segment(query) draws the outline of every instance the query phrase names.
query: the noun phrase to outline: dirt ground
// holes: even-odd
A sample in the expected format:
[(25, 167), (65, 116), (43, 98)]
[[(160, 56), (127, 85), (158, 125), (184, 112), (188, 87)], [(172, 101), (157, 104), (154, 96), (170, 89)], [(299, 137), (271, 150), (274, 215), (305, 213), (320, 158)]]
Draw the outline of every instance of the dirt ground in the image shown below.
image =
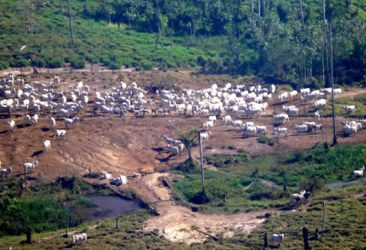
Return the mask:
[[(81, 122), (69, 129), (64, 138), (55, 138), (53, 131), (49, 130), (48, 116), (42, 114), (39, 124), (29, 127), (23, 127), (22, 113), (14, 119), (18, 127), (12, 132), (8, 131), (7, 119), (0, 119), (0, 159), (3, 166), (12, 166), (16, 175), (23, 175), (23, 163), (38, 160), (41, 166), (31, 174), (45, 180), (51, 180), (60, 175), (85, 175), (88, 170), (95, 171), (103, 170), (112, 172), (114, 176), (121, 174), (131, 176), (137, 173), (146, 174), (141, 178), (132, 178), (128, 187), (147, 202), (154, 204), (161, 215), (146, 222), (145, 230), (158, 229), (161, 234), (172, 241), (183, 241), (187, 243), (200, 242), (207, 238), (207, 234), (215, 235), (223, 232), (227, 237), (236, 232), (249, 232), (265, 220), (256, 217), (264, 212), (227, 215), (204, 215), (176, 205), (170, 199), (169, 190), (159, 186), (158, 178), (163, 174), (156, 172), (168, 169), (175, 164), (182, 161), (187, 157), (186, 152), (176, 157), (169, 157), (164, 147), (163, 135), (177, 136), (177, 131), (200, 127), (207, 117), (182, 118), (177, 116), (160, 118), (154, 117), (137, 118), (129, 116), (123, 118), (115, 116), (91, 117), (90, 110), (81, 114)], [(289, 121), (285, 126), (291, 129), (288, 136), (279, 138), (279, 144), (272, 146), (257, 143), (256, 138), (243, 138), (242, 133), (230, 126), (226, 126), (219, 122), (209, 140), (204, 142), (205, 154), (224, 153), (235, 153), (235, 151), (221, 148), (230, 145), (235, 145), (237, 149), (242, 149), (252, 155), (258, 155), (308, 149), (317, 143), (332, 142), (331, 118), (321, 118), (325, 128), (324, 133), (298, 134), (290, 128), (303, 121), (313, 121), (313, 117), (297, 117)], [(199, 75), (188, 71), (170, 72), (148, 71), (150, 72), (113, 72), (91, 73), (87, 72), (59, 73), (64, 83), (60, 88), (65, 89), (81, 80), (95, 90), (107, 88), (122, 80), (128, 82), (135, 81), (144, 87), (171, 84), (181, 87), (198, 88), (207, 87), (214, 83), (221, 84), (228, 82), (242, 82), (244, 78), (231, 79), (227, 76), (215, 76)], [(342, 137), (341, 132), (341, 122), (346, 118), (338, 117), (337, 122), (337, 129), (339, 144), (366, 143), (366, 129), (351, 137)], [(272, 134), (272, 112), (277, 110), (281, 104), (271, 105), (267, 114), (262, 117), (251, 119), (260, 125), (267, 125)], [(29, 80), (48, 80), (53, 74), (45, 73), (38, 77), (26, 76)], [(362, 88), (344, 92), (344, 95), (350, 97), (365, 92)], [(52, 148), (47, 152), (43, 151), (43, 142), (46, 138), (52, 141)], [(63, 121), (58, 121), (57, 129), (64, 129)], [(174, 126), (167, 125), (171, 118), (176, 122)], [(301, 106), (301, 100), (295, 100), (291, 102)], [(193, 154), (198, 157), (198, 149), (194, 148)]]

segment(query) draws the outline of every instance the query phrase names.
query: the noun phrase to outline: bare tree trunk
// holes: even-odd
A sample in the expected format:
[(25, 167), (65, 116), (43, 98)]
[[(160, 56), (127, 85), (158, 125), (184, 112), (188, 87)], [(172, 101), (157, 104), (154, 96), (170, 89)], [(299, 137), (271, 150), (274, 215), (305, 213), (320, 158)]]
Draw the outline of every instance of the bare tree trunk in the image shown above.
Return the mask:
[(205, 198), (206, 196), (205, 183), (204, 179), (204, 175), (203, 160), (203, 149), (201, 133), (199, 131), (199, 137), (200, 153), (200, 160), (201, 174), (201, 178), (202, 192), (202, 196), (203, 194)]
[(254, 11), (254, 0), (251, 0), (251, 12), (253, 15)]
[(330, 53), (330, 76), (331, 80), (332, 96), (332, 116), (333, 134), (333, 145), (337, 145), (336, 129), (335, 116), (335, 109), (334, 90), (334, 71), (333, 54), (333, 50), (332, 31), (332, 26), (330, 22), (329, 24), (329, 35)]
[(325, 60), (324, 71), (324, 80), (325, 84), (324, 87), (329, 87), (329, 67), (330, 69), (329, 63), (330, 59), (329, 61), (328, 44), (328, 21), (326, 15), (326, 0), (323, 0), (323, 13), (324, 29), (323, 33), (324, 45), (324, 51), (323, 55)]
[(258, 0), (258, 15), (261, 16), (261, 0)]
[(323, 50), (322, 57), (322, 76), (323, 88), (327, 87), (326, 86), (325, 77), (325, 57), (324, 59), (325, 55), (323, 54), (325, 54)]
[(306, 62), (305, 43), (305, 35), (306, 37), (305, 31), (305, 27), (304, 16), (302, 0), (299, 0), (299, 8), (301, 23), (301, 38), (302, 56), (303, 56), (302, 61), (301, 83), (306, 83)]
[(72, 25), (71, 9), (70, 6), (70, 0), (67, 0), (68, 10), (69, 27), (69, 29), (71, 41), (72, 45), (74, 43), (74, 39)]

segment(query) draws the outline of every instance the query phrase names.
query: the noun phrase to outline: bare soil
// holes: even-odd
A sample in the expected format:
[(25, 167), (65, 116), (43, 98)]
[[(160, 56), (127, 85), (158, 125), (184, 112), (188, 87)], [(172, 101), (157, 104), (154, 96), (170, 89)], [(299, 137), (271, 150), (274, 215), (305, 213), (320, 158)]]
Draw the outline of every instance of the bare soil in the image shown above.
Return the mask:
[[(23, 175), (23, 163), (38, 160), (41, 165), (30, 174), (36, 176), (43, 180), (51, 180), (60, 175), (84, 175), (89, 171), (110, 171), (115, 176), (120, 174), (132, 176), (136, 173), (145, 174), (140, 178), (131, 178), (127, 187), (147, 202), (153, 204), (161, 215), (146, 222), (145, 230), (157, 230), (168, 239), (175, 241), (183, 241), (187, 243), (201, 242), (211, 235), (223, 234), (229, 236), (237, 232), (247, 233), (263, 223), (264, 219), (257, 217), (265, 212), (245, 213), (226, 215), (206, 215), (194, 212), (187, 208), (176, 205), (171, 199), (169, 190), (162, 186), (158, 180), (163, 174), (159, 173), (186, 159), (186, 153), (170, 158), (164, 147), (163, 135), (177, 136), (178, 131), (200, 127), (207, 117), (186, 118), (177, 116), (160, 118), (156, 117), (137, 118), (130, 116), (126, 117), (108, 116), (91, 117), (90, 112), (84, 112), (81, 116), (81, 122), (68, 130), (65, 138), (55, 138), (53, 131), (49, 130), (48, 115), (42, 115), (39, 123), (35, 126), (23, 127), (23, 113), (14, 119), (18, 127), (12, 132), (8, 131), (7, 122), (11, 119), (0, 119), (0, 158), (3, 166), (12, 166), (16, 175)], [(244, 138), (241, 132), (220, 122), (213, 130), (213, 134), (208, 141), (204, 141), (205, 154), (233, 154), (237, 151), (227, 149), (227, 145), (235, 145), (236, 149), (242, 149), (252, 155), (259, 155), (309, 149), (317, 143), (332, 142), (331, 118), (321, 118), (325, 128), (323, 133), (300, 134), (293, 132), (293, 126), (306, 120), (313, 121), (313, 117), (298, 117), (290, 120), (285, 126), (291, 129), (288, 136), (279, 138), (279, 144), (272, 146), (258, 143), (256, 138)], [(129, 82), (135, 81), (139, 84), (147, 87), (168, 84), (189, 88), (200, 88), (209, 86), (214, 83), (239, 82), (244, 78), (231, 78), (227, 76), (215, 76), (201, 75), (187, 71), (169, 72), (150, 71), (148, 72), (58, 72), (64, 82), (61, 88), (66, 89), (81, 80), (95, 90), (108, 88), (122, 80)], [(340, 144), (366, 143), (366, 129), (356, 135), (348, 137), (341, 136), (341, 121), (345, 119), (340, 116), (337, 120), (337, 132)], [(260, 125), (268, 125), (270, 137), (272, 132), (272, 124), (271, 114), (281, 103), (270, 107), (269, 112), (262, 117), (251, 119)], [(36, 77), (29, 75), (25, 77), (34, 80), (46, 80), (54, 75), (46, 73)], [(43, 142), (46, 138), (52, 141), (52, 148), (47, 152), (43, 151)], [(353, 96), (364, 92), (364, 90), (346, 91), (344, 96)], [(168, 125), (168, 119), (175, 119), (175, 127)], [(58, 121), (58, 129), (64, 129), (63, 121)], [(193, 154), (198, 157), (198, 149), (194, 148)], [(300, 99), (288, 103), (302, 103)]]

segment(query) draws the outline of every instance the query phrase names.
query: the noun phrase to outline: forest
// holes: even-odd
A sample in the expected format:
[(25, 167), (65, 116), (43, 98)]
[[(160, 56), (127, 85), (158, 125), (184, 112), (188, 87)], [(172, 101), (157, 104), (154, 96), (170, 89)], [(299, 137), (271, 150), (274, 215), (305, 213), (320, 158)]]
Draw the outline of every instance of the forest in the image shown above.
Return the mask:
[[(66, 63), (70, 63), (72, 67), (81, 68), (87, 63), (101, 63), (108, 67), (115, 68), (122, 66), (140, 69), (162, 68), (199, 68), (206, 73), (254, 75), (269, 82), (285, 82), (301, 86), (330, 86), (332, 70), (335, 84), (366, 84), (366, 34), (365, 30), (366, 10), (366, 2), (362, 0), (338, 0), (334, 1), (296, 0), (289, 1), (279, 0), (233, 0), (229, 1), (215, 0), (100, 0), (82, 0), (56, 1), (26, 0), (24, 1), (5, 1), (1, 3), (0, 26), (3, 31), (1, 37), (6, 38), (0, 46), (0, 67), (33, 65), (49, 67), (59, 67)], [(18, 42), (19, 33), (23, 34), (21, 40), (39, 45), (36, 49), (39, 53), (30, 60), (25, 60), (27, 54), (15, 55), (8, 65), (6, 58), (10, 55), (7, 49)], [(63, 50), (57, 57), (44, 51), (56, 49), (60, 38), (65, 42), (60, 45)], [(52, 49), (47, 43), (58, 35)], [(74, 32), (73, 37), (69, 38), (69, 30)], [(49, 35), (49, 39), (45, 42), (43, 36)], [(17, 35), (8, 35), (16, 30)], [(25, 15), (15, 15), (18, 11)], [(104, 39), (108, 42), (99, 42)]]

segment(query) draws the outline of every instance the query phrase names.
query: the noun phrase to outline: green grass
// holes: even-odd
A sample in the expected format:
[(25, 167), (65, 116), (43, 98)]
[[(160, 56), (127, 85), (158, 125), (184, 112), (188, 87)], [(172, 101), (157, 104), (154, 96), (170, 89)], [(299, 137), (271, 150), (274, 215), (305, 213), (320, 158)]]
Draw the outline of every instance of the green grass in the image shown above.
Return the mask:
[[(0, 246), (5, 247), (11, 246), (15, 249), (62, 249), (71, 247), (81, 249), (183, 249), (262, 249), (263, 235), (267, 233), (270, 245), (274, 245), (270, 238), (272, 233), (285, 233), (285, 240), (279, 249), (288, 249), (292, 250), (303, 249), (301, 229), (305, 224), (309, 230), (311, 237), (317, 229), (322, 229), (322, 203), (326, 201), (326, 230), (321, 240), (310, 240), (311, 249), (324, 249), (328, 250), (339, 249), (364, 249), (366, 245), (366, 209), (365, 182), (348, 186), (340, 190), (331, 190), (325, 189), (311, 196), (306, 207), (306, 212), (297, 211), (283, 212), (278, 216), (270, 216), (262, 227), (257, 228), (249, 235), (237, 234), (230, 238), (224, 238), (216, 242), (210, 239), (202, 244), (194, 244), (190, 246), (180, 243), (174, 243), (165, 239), (156, 232), (143, 232), (143, 225), (146, 220), (151, 217), (145, 210), (136, 211), (120, 217), (120, 231), (115, 230), (115, 219), (106, 219), (96, 222), (88, 222), (73, 228), (69, 228), (69, 231), (87, 232), (89, 242), (75, 246), (70, 244), (73, 239), (61, 237), (65, 230), (50, 231), (32, 235), (35, 242), (31, 245), (20, 243), (25, 240), (25, 236), (14, 236), (0, 237)], [(97, 228), (91, 229), (95, 224)]]
[[(251, 159), (244, 154), (236, 155), (213, 155), (206, 157), (206, 163), (217, 167), (217, 171), (205, 170), (206, 189), (210, 199), (209, 203), (197, 206), (204, 212), (227, 212), (244, 211), (282, 207), (288, 205), (290, 201), (288, 192), (296, 192), (301, 188), (316, 191), (328, 183), (352, 181), (352, 171), (366, 164), (366, 145), (341, 145), (325, 149), (322, 144), (310, 150), (262, 156)], [(174, 194), (177, 200), (189, 206), (195, 197), (201, 190), (201, 178), (199, 170), (195, 172), (178, 172), (186, 177), (176, 180), (174, 186)], [(273, 182), (277, 187), (273, 188), (263, 183), (262, 179)], [(288, 191), (283, 191), (283, 186), (286, 186)], [(248, 189), (248, 184), (253, 183)]]
[[(337, 116), (349, 116), (362, 117), (366, 115), (366, 95), (359, 95), (352, 98), (344, 97), (335, 99), (335, 112)], [(331, 103), (329, 100), (326, 107), (327, 108), (319, 113), (323, 116), (331, 116), (332, 112)], [(345, 113), (342, 107), (346, 105), (355, 105), (356, 109), (355, 113), (351, 114), (347, 114), (346, 111)]]
[[(77, 225), (86, 221), (94, 205), (87, 199), (81, 196), (92, 194), (108, 195), (111, 192), (101, 187), (94, 187), (74, 177), (62, 177), (57, 181), (49, 183), (37, 183), (22, 191), (21, 188), (21, 180), (14, 178), (0, 183), (0, 193), (1, 197), (0, 204), (0, 235), (16, 235), (21, 234), (30, 228), (35, 232), (40, 232), (62, 228), (68, 225)], [(68, 209), (64, 206), (65, 201), (69, 204)], [(18, 222), (13, 223), (14, 219)]]
[[(21, 1), (6, 1), (0, 2), (0, 9), (5, 10), (12, 14), (0, 16), (0, 26), (2, 31), (0, 35), (0, 68), (11, 66), (27, 66), (30, 62), (24, 58), (26, 53), (33, 53), (33, 59), (38, 67), (48, 67), (52, 68), (61, 67), (68, 63), (75, 68), (83, 68), (86, 63), (101, 63), (106, 66), (115, 69), (122, 66), (140, 69), (150, 69), (154, 67), (168, 68), (177, 67), (197, 67), (197, 57), (207, 56), (204, 50), (186, 46), (183, 39), (177, 39), (163, 37), (156, 48), (155, 43), (155, 35), (150, 33), (144, 33), (126, 29), (123, 25), (120, 29), (103, 22), (96, 22), (90, 19), (81, 18), (78, 14), (73, 21), (75, 44), (70, 44), (68, 29), (68, 21), (65, 15), (61, 13), (57, 3), (53, 2), (37, 11), (33, 33), (28, 34), (25, 18), (17, 18), (22, 11)], [(27, 47), (22, 53), (16, 52), (26, 43)], [(75, 8), (81, 3), (75, 2)]]
[[(361, 182), (360, 184), (352, 185), (340, 190), (331, 190), (325, 189), (311, 197), (308, 203), (306, 212), (295, 211), (282, 213), (280, 216), (272, 216), (263, 227), (255, 231), (249, 236), (237, 236), (226, 241), (233, 243), (238, 242), (245, 242), (247, 246), (251, 246), (251, 249), (261, 249), (260, 247), (263, 243), (263, 236), (265, 232), (270, 237), (272, 233), (285, 233), (285, 240), (281, 246), (281, 249), (303, 249), (302, 231), (302, 227), (306, 225), (309, 230), (309, 237), (314, 236), (316, 229), (322, 230), (322, 205), (324, 200), (326, 203), (326, 230), (322, 237), (322, 241), (316, 240), (310, 240), (310, 246), (314, 249), (366, 249), (366, 209), (365, 182)], [(353, 195), (360, 194), (358, 198)], [(269, 241), (270, 245), (273, 242)]]

